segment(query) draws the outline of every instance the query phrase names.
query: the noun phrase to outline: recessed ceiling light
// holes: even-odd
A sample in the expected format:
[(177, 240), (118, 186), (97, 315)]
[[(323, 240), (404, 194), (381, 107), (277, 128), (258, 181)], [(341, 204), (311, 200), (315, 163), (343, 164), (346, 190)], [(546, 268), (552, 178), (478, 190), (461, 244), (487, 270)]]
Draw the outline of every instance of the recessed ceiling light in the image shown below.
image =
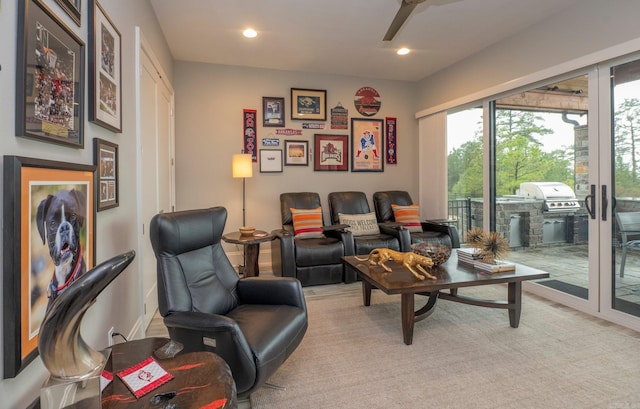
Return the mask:
[(257, 36), (257, 32), (253, 29), (249, 28), (243, 31), (243, 35), (247, 38), (254, 38)]
[(406, 55), (410, 53), (410, 49), (405, 47), (398, 49), (397, 52), (398, 55)]

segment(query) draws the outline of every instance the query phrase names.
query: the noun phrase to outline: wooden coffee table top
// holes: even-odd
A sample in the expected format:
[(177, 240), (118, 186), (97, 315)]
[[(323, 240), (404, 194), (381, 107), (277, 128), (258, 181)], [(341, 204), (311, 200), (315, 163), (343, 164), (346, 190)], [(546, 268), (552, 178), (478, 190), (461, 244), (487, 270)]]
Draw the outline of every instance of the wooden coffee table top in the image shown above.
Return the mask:
[[(398, 294), (410, 292), (414, 293), (429, 292), (445, 289), (514, 282), (537, 279), (548, 278), (549, 273), (516, 263), (516, 270), (511, 272), (503, 272), (491, 274), (481, 273), (466, 267), (458, 265), (457, 255), (455, 249), (447, 262), (437, 267), (428, 270), (432, 275), (437, 276), (436, 280), (427, 279), (423, 280), (418, 280), (404, 267), (392, 261), (388, 261), (384, 264), (391, 268), (392, 272), (388, 273), (382, 267), (370, 265), (368, 261), (359, 261), (353, 256), (343, 257), (344, 262), (359, 272), (363, 279), (368, 281), (387, 294)], [(361, 259), (366, 256), (357, 256)]]

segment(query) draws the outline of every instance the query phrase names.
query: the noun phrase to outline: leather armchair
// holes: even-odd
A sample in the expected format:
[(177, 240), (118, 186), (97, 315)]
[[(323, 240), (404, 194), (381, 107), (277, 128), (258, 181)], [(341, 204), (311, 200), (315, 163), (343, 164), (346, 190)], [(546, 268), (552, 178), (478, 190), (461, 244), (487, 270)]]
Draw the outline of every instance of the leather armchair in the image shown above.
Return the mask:
[(261, 387), (299, 345), (307, 329), (308, 321), (305, 299), (299, 281), (292, 278), (277, 278), (255, 277), (240, 279), (223, 250), (221, 240), (228, 212), (222, 206), (206, 209), (157, 214), (151, 219), (150, 238), (157, 261), (159, 311), (172, 339), (185, 345), (182, 352), (209, 351), (216, 353), (226, 361), (232, 372), (240, 400), (247, 399), (250, 393)]
[(271, 232), (276, 238), (271, 242), (272, 254), (272, 270), (275, 276), (294, 277), (300, 280), (302, 286), (338, 283), (342, 282), (344, 278), (344, 267), (341, 259), (344, 255), (353, 254), (353, 250), (349, 250), (345, 245), (350, 243), (350, 234), (344, 230), (344, 226), (324, 226), (323, 238), (305, 238), (295, 237), (291, 209), (313, 209), (321, 207), (320, 197), (317, 193), (307, 192), (295, 192), (280, 194), (282, 228)]
[[(449, 245), (452, 248), (459, 248), (460, 244), (457, 229), (453, 226), (448, 226), (440, 224), (421, 221), (422, 232), (410, 232), (405, 229), (391, 229), (390, 231), (396, 235), (400, 241), (402, 252), (411, 251), (411, 245), (416, 243), (427, 242), (432, 242)], [(395, 221), (392, 204), (403, 206), (407, 206), (413, 204), (411, 197), (407, 191), (382, 191), (374, 193), (373, 198), (377, 221), (382, 224), (397, 227), (399, 225)]]
[[(346, 255), (368, 255), (370, 251), (376, 248), (389, 248), (398, 251), (400, 250), (400, 242), (397, 233), (400, 229), (396, 227), (386, 226), (378, 224), (380, 233), (376, 234), (356, 235), (351, 235), (351, 240), (347, 248), (351, 249)], [(340, 214), (353, 214), (357, 215), (366, 214), (371, 212), (366, 195), (362, 192), (348, 191), (344, 192), (333, 192), (328, 195), (329, 207), (329, 211), (332, 223), (336, 224), (340, 223)], [(349, 283), (357, 280), (357, 273), (350, 269), (345, 269), (345, 282)]]

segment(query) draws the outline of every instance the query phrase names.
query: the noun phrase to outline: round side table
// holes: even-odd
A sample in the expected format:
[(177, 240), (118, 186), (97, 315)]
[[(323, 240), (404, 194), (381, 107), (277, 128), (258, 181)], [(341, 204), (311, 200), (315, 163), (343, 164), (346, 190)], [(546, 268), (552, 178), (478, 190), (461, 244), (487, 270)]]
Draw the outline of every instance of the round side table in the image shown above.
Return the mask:
[[(163, 408), (167, 407), (186, 408), (197, 408), (208, 407), (220, 409), (237, 409), (236, 387), (230, 369), (224, 360), (216, 354), (209, 352), (195, 352), (178, 355), (172, 358), (161, 359), (154, 355), (156, 351), (170, 341), (164, 338), (146, 338), (113, 345), (108, 363), (105, 369), (110, 370), (114, 376), (112, 381), (104, 390), (102, 394), (102, 408), (107, 409)], [(120, 371), (138, 363), (152, 355), (161, 367), (171, 374), (174, 378), (156, 389), (137, 399), (116, 374)]]
[(255, 277), (259, 276), (258, 260), (259, 256), (260, 243), (273, 240), (275, 236), (265, 231), (256, 230), (253, 235), (241, 235), (239, 231), (228, 233), (223, 235), (222, 238), (226, 243), (239, 244), (244, 246), (244, 266), (243, 271), (244, 277)]

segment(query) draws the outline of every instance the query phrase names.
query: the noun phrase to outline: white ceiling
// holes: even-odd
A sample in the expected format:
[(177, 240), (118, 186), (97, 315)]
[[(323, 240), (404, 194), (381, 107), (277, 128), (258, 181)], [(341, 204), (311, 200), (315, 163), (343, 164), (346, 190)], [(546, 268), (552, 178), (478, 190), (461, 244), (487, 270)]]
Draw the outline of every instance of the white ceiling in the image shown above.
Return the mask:
[[(436, 72), (520, 31), (538, 23), (581, 0), (428, 0), (416, 7), (393, 41), (383, 43), (382, 39), (401, 4), (400, 0), (150, 0), (153, 6), (173, 56), (177, 60), (317, 73), (327, 73), (369, 78), (416, 81)], [(247, 26), (256, 29), (260, 35), (254, 39), (246, 39), (240, 34)], [(394, 51), (401, 46), (410, 47), (414, 52), (404, 57), (397, 56)]]

